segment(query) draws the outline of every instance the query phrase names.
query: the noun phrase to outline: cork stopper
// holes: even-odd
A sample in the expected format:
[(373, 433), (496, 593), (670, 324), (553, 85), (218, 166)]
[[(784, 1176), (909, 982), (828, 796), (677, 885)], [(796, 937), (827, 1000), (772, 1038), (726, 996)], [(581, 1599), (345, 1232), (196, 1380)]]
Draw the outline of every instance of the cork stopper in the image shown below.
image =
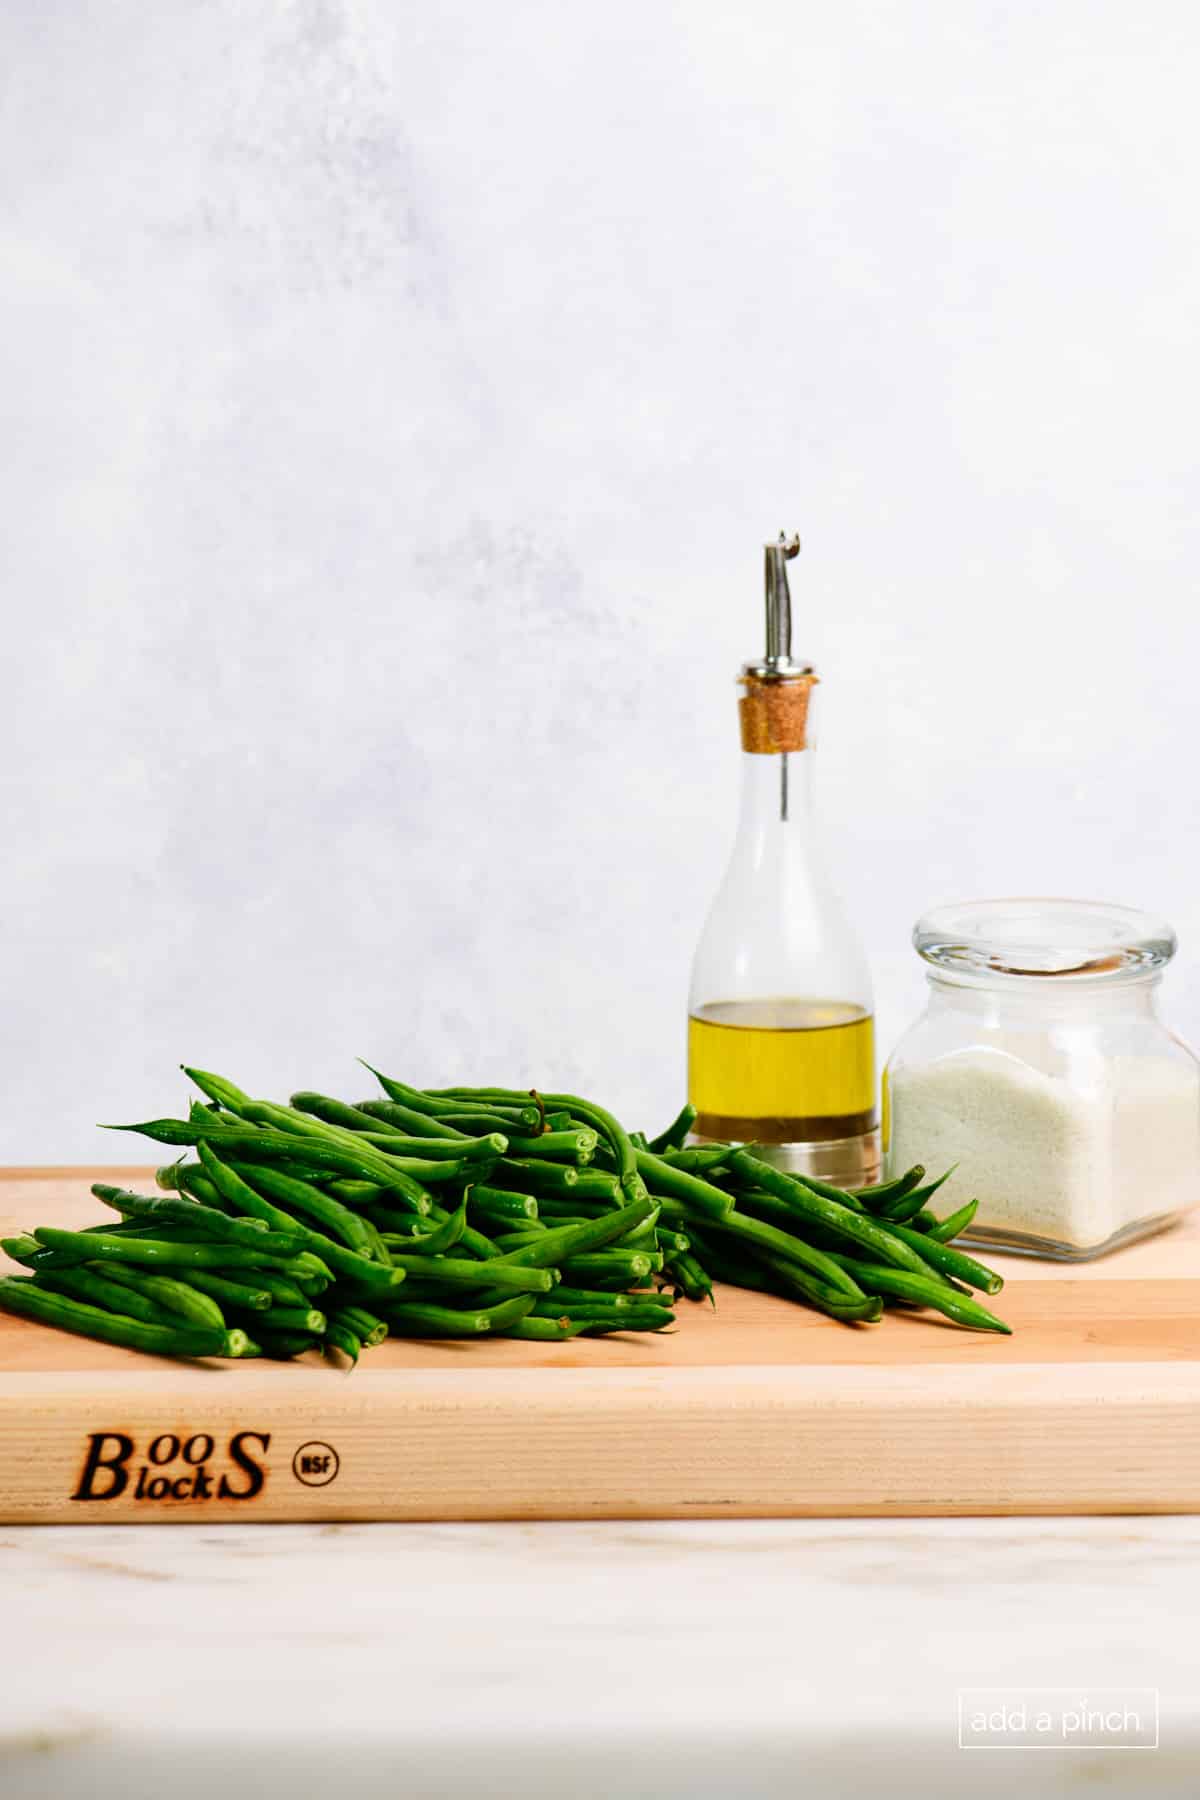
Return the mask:
[(806, 748), (810, 695), (819, 678), (811, 671), (788, 677), (765, 677), (748, 670), (739, 678), (746, 691), (738, 701), (743, 751), (758, 754), (774, 754), (802, 751)]
[(808, 718), (811, 692), (818, 679), (811, 665), (794, 660), (791, 651), (791, 601), (786, 564), (800, 553), (800, 537), (781, 532), (776, 542), (765, 545), (766, 655), (762, 662), (744, 665), (740, 680), (746, 691), (739, 702), (742, 748), (754, 754), (781, 754), (805, 750), (808, 739)]

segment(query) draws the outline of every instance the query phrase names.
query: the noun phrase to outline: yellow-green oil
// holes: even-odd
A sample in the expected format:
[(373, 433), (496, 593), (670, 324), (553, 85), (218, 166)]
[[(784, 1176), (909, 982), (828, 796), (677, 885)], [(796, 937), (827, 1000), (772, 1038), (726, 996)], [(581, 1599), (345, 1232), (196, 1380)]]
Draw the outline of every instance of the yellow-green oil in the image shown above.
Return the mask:
[(797, 998), (727, 1001), (705, 1005), (689, 1017), (689, 1099), (698, 1111), (693, 1131), (707, 1137), (778, 1143), (813, 1142), (855, 1136), (872, 1129), (876, 1123), (874, 1025), (872, 1014), (852, 1003)]

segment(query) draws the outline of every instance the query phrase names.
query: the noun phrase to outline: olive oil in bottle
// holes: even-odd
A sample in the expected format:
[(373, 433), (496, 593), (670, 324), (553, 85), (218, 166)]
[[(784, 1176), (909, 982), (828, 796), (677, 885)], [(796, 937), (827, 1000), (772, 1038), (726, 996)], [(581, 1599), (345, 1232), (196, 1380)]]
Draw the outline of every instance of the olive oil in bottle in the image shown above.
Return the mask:
[(689, 1018), (690, 1099), (698, 1110), (695, 1132), (709, 1138), (772, 1143), (833, 1140), (868, 1133), (875, 1124), (874, 1022), (869, 1012), (854, 1003), (782, 999), (713, 1002)]
[(799, 540), (782, 538), (766, 548), (767, 655), (741, 673), (742, 804), (733, 853), (708, 917), (694, 960), (689, 1005), (689, 1097), (697, 1112), (693, 1137), (759, 1143), (778, 1164), (849, 1187), (867, 1185), (879, 1175), (873, 1007), (869, 972), (854, 933), (824, 874), (816, 846), (811, 793), (814, 669), (791, 656), (791, 615), (786, 563), (799, 551)]

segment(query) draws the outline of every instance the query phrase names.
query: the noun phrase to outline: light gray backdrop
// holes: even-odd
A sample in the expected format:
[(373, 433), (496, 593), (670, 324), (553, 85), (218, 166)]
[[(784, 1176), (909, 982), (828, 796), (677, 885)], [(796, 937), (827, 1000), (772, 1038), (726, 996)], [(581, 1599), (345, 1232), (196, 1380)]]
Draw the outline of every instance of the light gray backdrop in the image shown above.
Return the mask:
[(654, 1129), (681, 1098), (687, 964), (731, 835), (737, 764), (734, 671), (760, 645), (760, 539), (799, 525), (798, 643), (823, 669), (822, 780), (831, 851), (875, 961), (884, 1048), (921, 998), (908, 928), (930, 902), (995, 892), (1079, 892), (1162, 909), (1186, 940), (1166, 996), (1174, 1022), (1200, 1036), (1197, 804), (1197, 374), (1200, 27), (1185, 4), (884, 4), (317, 0), (307, 4), (8, 0), (0, 11), (0, 144), (4, 849), (0, 1162), (140, 1155), (92, 1126), (176, 1108), (187, 1058), (277, 1095), (302, 1082), (355, 1094), (354, 1054), (430, 1081), (470, 1077), (581, 1086)]

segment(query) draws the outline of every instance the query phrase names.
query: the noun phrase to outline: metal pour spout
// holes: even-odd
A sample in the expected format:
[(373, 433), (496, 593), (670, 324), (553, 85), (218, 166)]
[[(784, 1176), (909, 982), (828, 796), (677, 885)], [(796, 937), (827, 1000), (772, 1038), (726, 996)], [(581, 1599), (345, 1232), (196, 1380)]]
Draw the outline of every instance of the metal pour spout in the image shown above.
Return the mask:
[(781, 531), (778, 541), (765, 546), (766, 655), (765, 668), (773, 673), (792, 669), (792, 629), (791, 600), (786, 564), (800, 553), (801, 545), (799, 535), (794, 533), (790, 539)]

